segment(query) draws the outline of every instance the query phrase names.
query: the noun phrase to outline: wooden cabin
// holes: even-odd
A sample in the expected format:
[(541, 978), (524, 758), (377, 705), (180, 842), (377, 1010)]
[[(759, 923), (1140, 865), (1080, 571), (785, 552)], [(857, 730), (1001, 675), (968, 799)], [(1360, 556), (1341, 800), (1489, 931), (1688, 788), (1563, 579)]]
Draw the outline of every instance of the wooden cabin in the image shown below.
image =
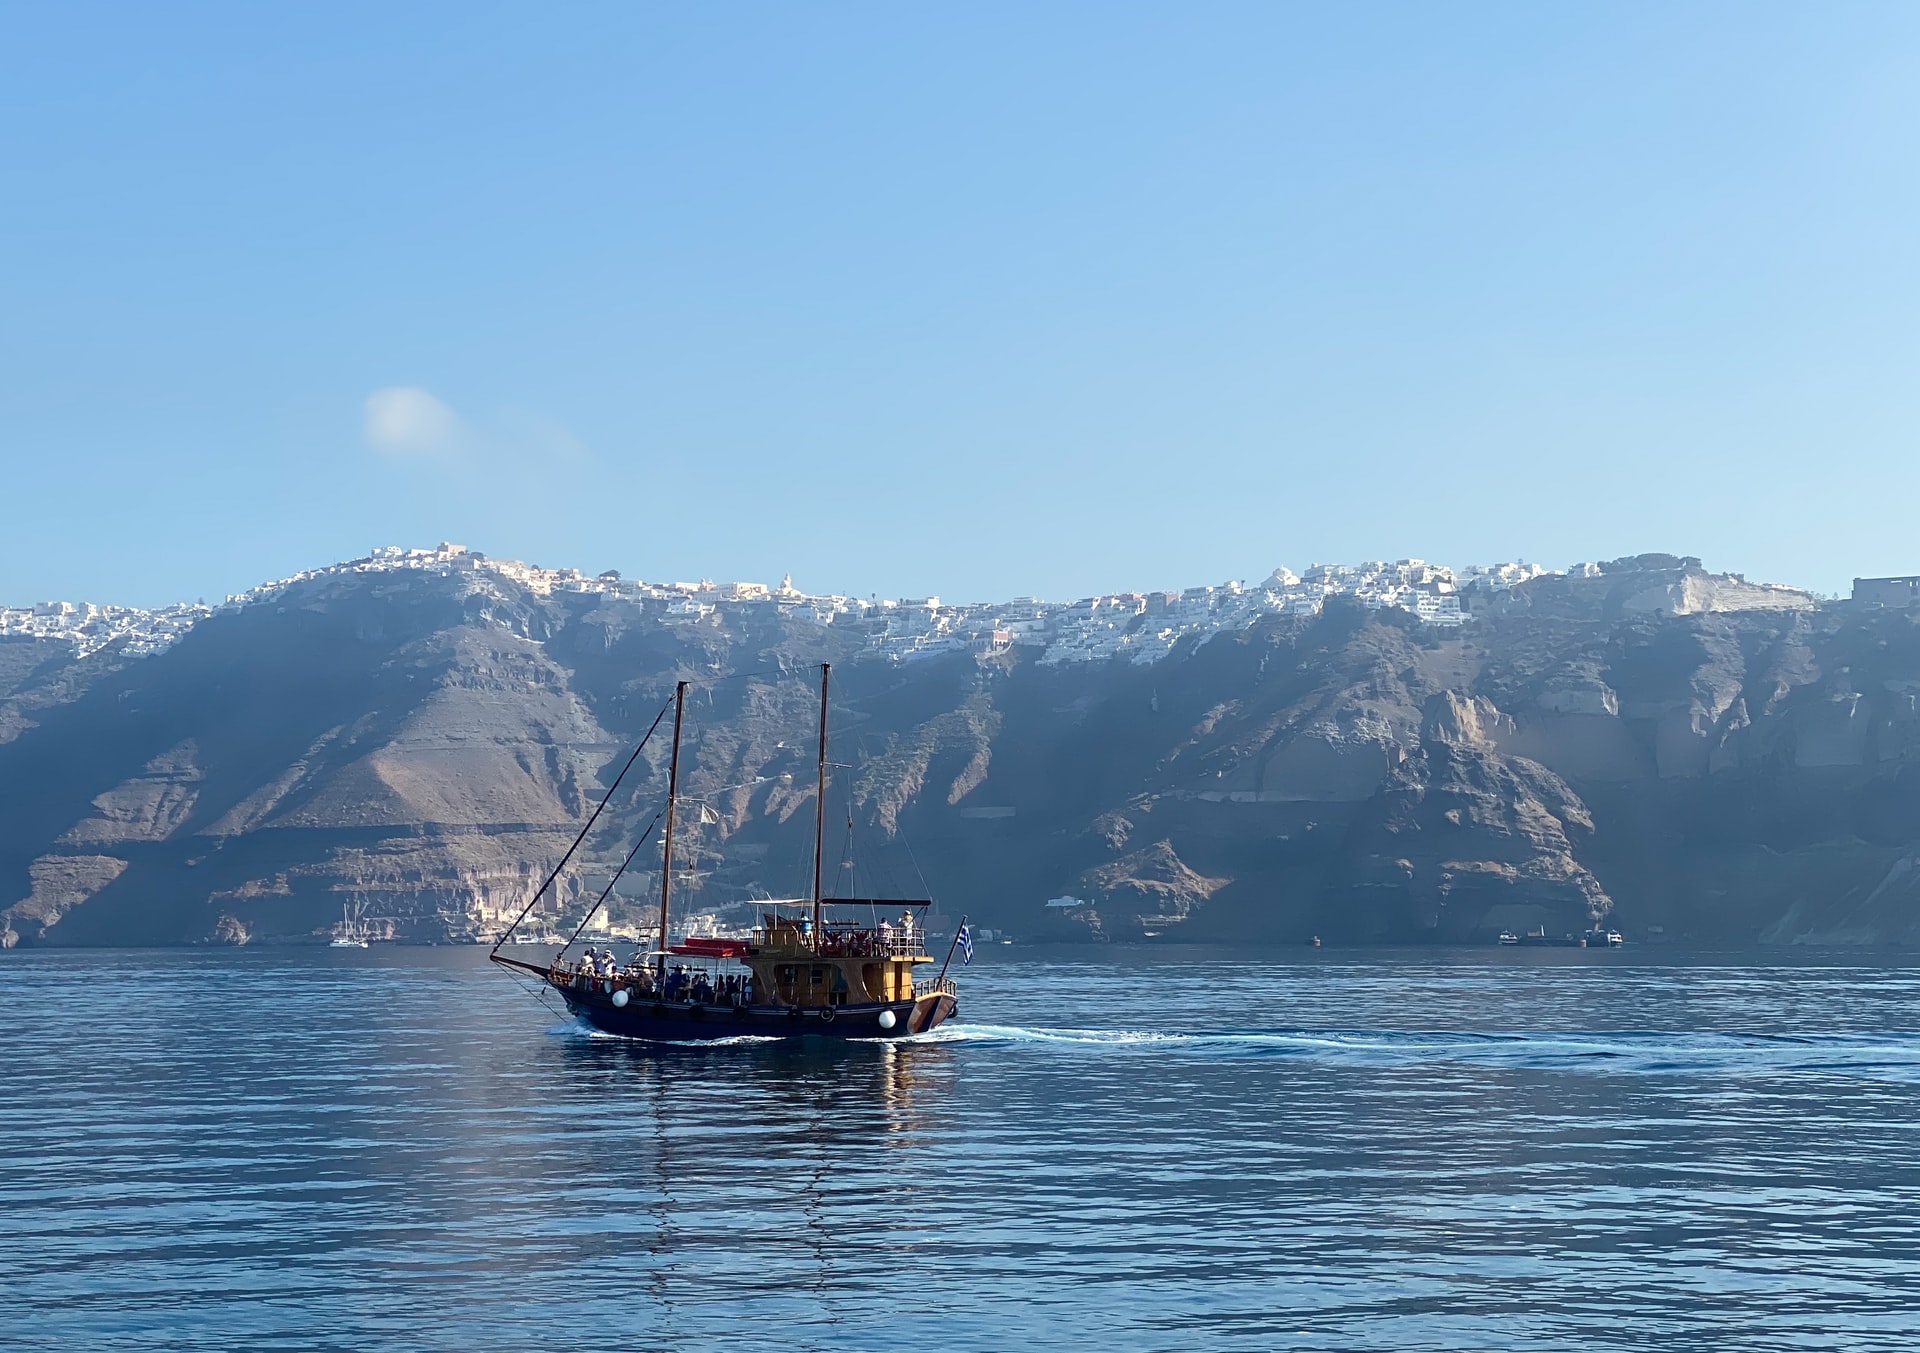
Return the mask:
[(742, 962), (752, 970), (757, 1001), (804, 1008), (912, 1000), (915, 994), (914, 967), (934, 961), (923, 950), (924, 928), (861, 927), (857, 922), (826, 922), (815, 945), (810, 922), (766, 913)]

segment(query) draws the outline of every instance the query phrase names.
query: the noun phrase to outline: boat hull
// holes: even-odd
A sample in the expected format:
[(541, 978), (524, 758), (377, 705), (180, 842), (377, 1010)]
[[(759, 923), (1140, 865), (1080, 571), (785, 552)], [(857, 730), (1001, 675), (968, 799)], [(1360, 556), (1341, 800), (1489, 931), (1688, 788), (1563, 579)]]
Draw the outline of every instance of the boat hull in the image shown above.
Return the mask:
[[(550, 972), (533, 964), (495, 955), (494, 963), (533, 975), (560, 995), (567, 1009), (600, 1031), (626, 1038), (650, 1038), (656, 1042), (715, 1042), (721, 1038), (896, 1038), (933, 1032), (961, 1009), (950, 992), (932, 992), (906, 1000), (827, 1006), (729, 1006), (664, 1000), (605, 979), (582, 984), (554, 980)], [(626, 1004), (613, 1004), (616, 990), (626, 993)], [(881, 1015), (893, 1014), (891, 1027), (881, 1026)]]
[[(571, 1012), (603, 1032), (624, 1037), (671, 1042), (710, 1041), (740, 1037), (863, 1039), (891, 1039), (928, 1031), (954, 1016), (956, 1003), (950, 995), (932, 995), (912, 1001), (823, 1008), (760, 1006), (736, 1007), (634, 999), (619, 1007), (601, 995), (556, 986)], [(882, 1027), (880, 1016), (887, 1012), (894, 1016), (891, 1028)]]
[[(668, 1042), (713, 1041), (746, 1036), (761, 1038), (893, 1039), (929, 1032), (957, 1016), (957, 1001), (951, 993), (935, 992), (900, 1001), (847, 1004), (833, 1007), (741, 1006), (670, 1001), (626, 989), (627, 1002), (615, 1005), (612, 983), (597, 980), (585, 985), (553, 980), (544, 969), (496, 956), (495, 963), (536, 975), (562, 997), (571, 1013), (603, 1032), (623, 1037)], [(894, 1016), (890, 1027), (883, 1027), (881, 1019), (887, 1012)]]

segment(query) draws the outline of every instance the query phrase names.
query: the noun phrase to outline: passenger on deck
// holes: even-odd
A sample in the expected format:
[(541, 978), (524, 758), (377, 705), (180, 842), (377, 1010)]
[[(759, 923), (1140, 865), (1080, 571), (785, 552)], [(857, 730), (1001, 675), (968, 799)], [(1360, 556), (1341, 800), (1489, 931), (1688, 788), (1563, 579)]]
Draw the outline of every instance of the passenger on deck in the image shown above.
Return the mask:
[(741, 979), (741, 995), (740, 1004), (744, 1006), (751, 1006), (753, 999), (753, 977), (749, 974)]
[(692, 1000), (698, 1004), (708, 1004), (712, 1002), (713, 994), (713, 988), (707, 974), (703, 970), (695, 977), (692, 989)]
[(635, 969), (636, 973), (635, 979), (637, 990), (644, 995), (653, 993), (655, 986), (654, 977), (651, 968), (640, 964), (636, 961)]

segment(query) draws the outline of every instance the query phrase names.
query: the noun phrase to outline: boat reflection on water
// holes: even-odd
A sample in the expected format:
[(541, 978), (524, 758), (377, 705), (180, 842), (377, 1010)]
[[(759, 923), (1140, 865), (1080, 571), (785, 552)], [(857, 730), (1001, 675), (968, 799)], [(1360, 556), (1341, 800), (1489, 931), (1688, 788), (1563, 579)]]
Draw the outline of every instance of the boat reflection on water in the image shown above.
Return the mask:
[[(837, 1140), (873, 1142), (876, 1133), (902, 1138), (933, 1129), (926, 1113), (941, 1103), (957, 1068), (954, 1047), (939, 1040), (808, 1040), (744, 1038), (735, 1043), (639, 1041), (604, 1035), (577, 1028), (563, 1030), (565, 1054), (574, 1074), (557, 1078), (554, 1092), (613, 1113), (619, 1121), (638, 1121), (642, 1116), (670, 1126), (675, 1117), (720, 1110), (732, 1122), (750, 1118), (764, 1130), (798, 1129), (816, 1142)], [(741, 1110), (747, 1098), (756, 1105), (749, 1115)]]
[[(625, 1269), (628, 1290), (650, 1297), (667, 1319), (703, 1320), (711, 1309), (688, 1296), (688, 1256), (708, 1255), (725, 1264), (751, 1239), (778, 1257), (763, 1273), (736, 1268), (729, 1288), (740, 1299), (776, 1299), (785, 1310), (800, 1296), (808, 1323), (838, 1324), (847, 1318), (844, 1288), (886, 1271), (850, 1247), (849, 1225), (860, 1234), (892, 1233), (895, 1259), (906, 1259), (921, 1241), (899, 1233), (899, 1218), (923, 1204), (927, 1160), (956, 1134), (957, 1047), (941, 1041), (760, 1039), (733, 1045), (646, 1042), (583, 1032), (567, 1029), (561, 1071), (547, 1083), (545, 1095), (567, 1125), (544, 1151), (563, 1157), (585, 1183), (587, 1206), (571, 1226), (598, 1230), (638, 1261)], [(768, 1231), (769, 1206), (781, 1220)]]

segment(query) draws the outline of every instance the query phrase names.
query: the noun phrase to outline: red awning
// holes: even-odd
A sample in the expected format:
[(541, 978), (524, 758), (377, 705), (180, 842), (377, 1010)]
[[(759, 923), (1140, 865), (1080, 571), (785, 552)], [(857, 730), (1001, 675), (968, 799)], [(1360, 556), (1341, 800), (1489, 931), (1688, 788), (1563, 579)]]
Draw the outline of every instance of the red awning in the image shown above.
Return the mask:
[(749, 949), (749, 942), (745, 940), (707, 937), (688, 937), (681, 943), (670, 946), (669, 951), (673, 955), (725, 958), (736, 958), (746, 955)]

